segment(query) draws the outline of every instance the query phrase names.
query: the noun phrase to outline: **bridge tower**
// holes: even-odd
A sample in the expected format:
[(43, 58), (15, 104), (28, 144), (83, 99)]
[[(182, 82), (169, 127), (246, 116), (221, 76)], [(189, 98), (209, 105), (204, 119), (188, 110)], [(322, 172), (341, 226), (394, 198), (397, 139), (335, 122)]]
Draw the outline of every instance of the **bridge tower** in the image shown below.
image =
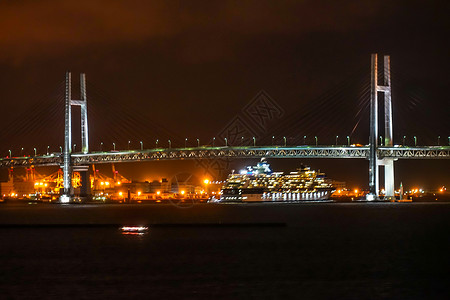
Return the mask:
[(81, 131), (82, 153), (89, 153), (88, 132), (87, 103), (86, 90), (86, 77), (84, 73), (80, 73), (80, 80), (81, 100), (73, 100), (71, 93), (71, 73), (66, 71), (65, 88), (65, 125), (63, 161), (63, 172), (64, 188), (63, 193), (60, 198), (60, 203), (68, 203), (73, 195), (72, 181), (71, 179), (73, 170), (81, 173), (82, 182), (81, 195), (88, 195), (90, 186), (89, 184), (88, 167), (83, 166), (74, 168), (71, 164), (71, 156), (72, 150), (71, 146), (72, 142), (72, 135), (71, 124), (72, 120), (71, 105), (81, 106)]
[(378, 144), (378, 92), (383, 92), (384, 96), (384, 126), (385, 132), (384, 146), (393, 147), (393, 132), (392, 109), (391, 84), (390, 71), (390, 57), (386, 55), (384, 57), (383, 85), (378, 85), (378, 61), (377, 54), (371, 54), (371, 90), (370, 113), (370, 133), (369, 166), (369, 193), (366, 200), (377, 200), (379, 193), (379, 166), (384, 166), (385, 176), (385, 195), (388, 200), (394, 198), (394, 159), (388, 158), (379, 159), (377, 154)]

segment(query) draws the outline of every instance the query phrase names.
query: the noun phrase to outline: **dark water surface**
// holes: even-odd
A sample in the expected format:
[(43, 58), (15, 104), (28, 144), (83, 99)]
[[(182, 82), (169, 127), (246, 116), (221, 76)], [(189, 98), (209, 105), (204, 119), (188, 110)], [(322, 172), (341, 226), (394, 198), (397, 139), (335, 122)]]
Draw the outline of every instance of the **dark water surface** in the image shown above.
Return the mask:
[[(417, 203), (351, 203), (345, 204), (254, 205), (214, 205), (206, 204), (183, 208), (161, 205), (109, 205), (97, 206), (81, 205), (73, 207), (54, 205), (0, 205), (0, 299), (145, 299), (149, 298), (170, 299), (223, 299), (285, 299), (449, 299), (450, 267), (450, 204), (440, 203), (423, 204)], [(149, 225), (149, 231), (143, 235), (122, 235), (118, 225)], [(180, 224), (176, 226), (151, 226), (165, 223)]]

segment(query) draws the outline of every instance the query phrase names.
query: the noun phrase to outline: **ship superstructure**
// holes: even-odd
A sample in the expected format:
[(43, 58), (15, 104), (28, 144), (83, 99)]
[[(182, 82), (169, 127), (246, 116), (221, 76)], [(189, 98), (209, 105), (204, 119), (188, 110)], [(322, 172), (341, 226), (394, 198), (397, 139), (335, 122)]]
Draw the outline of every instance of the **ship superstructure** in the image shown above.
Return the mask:
[(307, 166), (302, 166), (295, 171), (288, 174), (281, 172), (273, 172), (267, 162), (263, 159), (255, 166), (249, 166), (237, 173), (233, 173), (229, 175), (221, 191), (220, 202), (248, 202), (271, 201), (316, 201), (328, 199), (333, 190), (331, 180), (326, 178), (325, 174), (311, 169)]

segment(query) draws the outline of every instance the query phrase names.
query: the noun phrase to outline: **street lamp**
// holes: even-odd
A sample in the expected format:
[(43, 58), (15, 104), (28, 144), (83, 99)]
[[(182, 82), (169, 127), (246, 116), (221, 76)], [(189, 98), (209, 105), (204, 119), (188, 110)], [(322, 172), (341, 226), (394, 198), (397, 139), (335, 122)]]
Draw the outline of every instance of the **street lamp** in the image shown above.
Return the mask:
[(23, 152), (24, 148), (22, 146), (21, 151), (21, 156), (23, 156)]
[(417, 145), (417, 138), (418, 137), (414, 136), (414, 140), (415, 148)]
[(284, 141), (284, 147), (288, 146), (287, 145), (287, 141), (285, 136), (283, 137)]
[(115, 143), (111, 143), (113, 144), (113, 149), (115, 152), (116, 148), (116, 144)]
[(405, 146), (405, 144), (406, 136), (403, 136), (403, 146)]
[(47, 146), (47, 155), (49, 155), (49, 146)]
[(272, 136), (272, 147), (274, 144), (274, 136)]
[(306, 134), (303, 138), (303, 145), (306, 145)]
[(244, 145), (244, 138), (245, 137), (241, 136), (241, 146)]
[(60, 147), (60, 152), (63, 153), (63, 151), (62, 146), (58, 146)]
[(227, 147), (228, 145), (228, 141), (226, 137), (224, 138), (225, 142), (225, 146)]
[(185, 138), (185, 142), (184, 145), (186, 149), (187, 147), (187, 140), (189, 139)]
[(214, 148), (215, 144), (215, 137), (213, 137), (212, 147), (213, 146)]
[(338, 142), (338, 134), (336, 137), (336, 141), (335, 145), (337, 146)]
[(11, 152), (12, 154), (11, 150), (7, 150), (9, 151), (9, 155), (10, 159), (12, 156)]
[(100, 151), (103, 152), (103, 142), (101, 142), (100, 145)]
[(73, 147), (73, 151), (75, 154), (76, 150), (76, 144), (74, 144)]
[(143, 143), (144, 142), (140, 141), (141, 151), (143, 150)]
[(130, 145), (131, 141), (128, 141), (128, 150), (130, 150)]
[(155, 147), (156, 149), (158, 146), (158, 144), (159, 140), (157, 139), (156, 138)]
[(315, 138), (315, 145), (318, 146), (318, 140), (317, 136), (313, 137)]
[(440, 136), (438, 136), (438, 139), (437, 142), (438, 140), (437, 145), (440, 146)]
[(349, 147), (350, 145), (350, 138), (351, 137), (347, 136), (347, 143)]
[(448, 143), (450, 147), (450, 135), (448, 138)]
[(253, 145), (255, 148), (256, 144), (256, 139), (257, 138), (253, 137)]
[(382, 136), (379, 136), (380, 142), (380, 146), (383, 146), (382, 140)]
[(198, 137), (197, 140), (197, 146), (200, 147), (200, 143)]
[(168, 142), (169, 146), (169, 149), (171, 149), (171, 140), (169, 138)]
[(37, 149), (36, 148), (32, 148), (34, 149), (34, 156), (37, 156), (36, 151), (37, 153)]

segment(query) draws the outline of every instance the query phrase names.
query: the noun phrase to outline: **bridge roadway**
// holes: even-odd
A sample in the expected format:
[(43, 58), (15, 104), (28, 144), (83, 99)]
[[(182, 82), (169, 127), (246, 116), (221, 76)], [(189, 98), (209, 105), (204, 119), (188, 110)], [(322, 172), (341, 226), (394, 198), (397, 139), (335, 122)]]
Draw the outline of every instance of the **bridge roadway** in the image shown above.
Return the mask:
[[(358, 158), (367, 159), (369, 154), (369, 146), (364, 146), (360, 147), (338, 146), (292, 146), (288, 147), (276, 146), (217, 147), (203, 146), (205, 147), (185, 148), (165, 148), (138, 150), (84, 153), (75, 153), (71, 154), (72, 166), (105, 163), (134, 162), (145, 161), (168, 160), (199, 159), (232, 158), (339, 158)], [(450, 146), (424, 146), (420, 147), (379, 147), (377, 151), (379, 159), (387, 158), (402, 159), (450, 159)], [(58, 153), (53, 153), (49, 155), (30, 157), (20, 157), (4, 158), (0, 159), (0, 167), (4, 167), (51, 166), (61, 166), (63, 162), (62, 154)]]

